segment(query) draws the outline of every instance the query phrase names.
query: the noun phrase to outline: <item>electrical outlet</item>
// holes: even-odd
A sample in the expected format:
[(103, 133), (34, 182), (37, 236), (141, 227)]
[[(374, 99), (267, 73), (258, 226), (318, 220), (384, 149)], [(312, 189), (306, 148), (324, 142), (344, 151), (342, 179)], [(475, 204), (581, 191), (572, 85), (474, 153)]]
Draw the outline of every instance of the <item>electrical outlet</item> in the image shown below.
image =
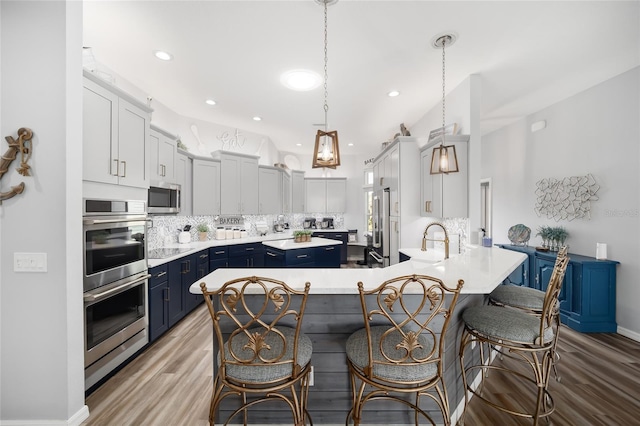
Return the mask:
[(14, 252), (14, 272), (47, 272), (47, 253), (22, 253)]
[(314, 368), (312, 365), (311, 368), (309, 375), (309, 386), (314, 386)]

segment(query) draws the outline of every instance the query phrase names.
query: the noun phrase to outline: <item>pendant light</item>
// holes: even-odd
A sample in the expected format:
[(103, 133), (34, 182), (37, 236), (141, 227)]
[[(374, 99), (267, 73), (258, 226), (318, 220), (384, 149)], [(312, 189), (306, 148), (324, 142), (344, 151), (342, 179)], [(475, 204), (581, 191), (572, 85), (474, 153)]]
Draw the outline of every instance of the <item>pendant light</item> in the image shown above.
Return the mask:
[(329, 4), (334, 4), (338, 0), (316, 0), (316, 2), (324, 6), (324, 113), (325, 117), (324, 122), (324, 131), (318, 130), (316, 135), (314, 148), (312, 168), (316, 168), (325, 167), (334, 169), (340, 165), (340, 158), (337, 131), (328, 131), (328, 100), (327, 79), (328, 75), (327, 68), (328, 57), (327, 40), (327, 9)]
[(446, 146), (445, 123), (445, 47), (451, 45), (455, 40), (455, 36), (447, 34), (437, 38), (432, 45), (436, 48), (442, 48), (442, 117), (441, 142), (439, 146), (433, 149), (430, 174), (447, 174), (459, 171), (455, 145)]

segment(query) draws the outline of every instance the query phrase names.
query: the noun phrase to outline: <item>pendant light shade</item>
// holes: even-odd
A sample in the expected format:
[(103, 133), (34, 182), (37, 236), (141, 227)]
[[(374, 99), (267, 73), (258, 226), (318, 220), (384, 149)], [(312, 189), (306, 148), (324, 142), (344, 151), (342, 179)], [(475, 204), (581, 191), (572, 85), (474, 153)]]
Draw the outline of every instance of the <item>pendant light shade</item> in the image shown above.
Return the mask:
[(318, 130), (316, 135), (312, 168), (316, 168), (325, 167), (335, 169), (340, 163), (340, 159), (338, 139), (337, 131), (333, 131), (327, 132)]
[(449, 46), (455, 42), (455, 36), (451, 34), (446, 34), (437, 38), (433, 43), (433, 48), (442, 48), (442, 117), (441, 142), (439, 146), (434, 148), (432, 154), (432, 158), (430, 170), (430, 174), (445, 174), (454, 173), (459, 171), (455, 145), (446, 146), (445, 123), (445, 47)]
[(328, 5), (336, 3), (338, 0), (316, 0), (316, 2), (324, 6), (324, 115), (324, 131), (318, 130), (316, 136), (313, 157), (312, 168), (330, 168), (334, 169), (340, 165), (340, 159), (338, 138), (337, 131), (328, 131), (328, 95), (327, 84), (328, 74), (327, 69), (328, 55), (327, 42), (328, 38), (327, 27), (327, 9)]
[(459, 171), (455, 145), (446, 146), (442, 144), (439, 146), (434, 148), (432, 154), (432, 158), (430, 170), (430, 174), (445, 174), (457, 172)]

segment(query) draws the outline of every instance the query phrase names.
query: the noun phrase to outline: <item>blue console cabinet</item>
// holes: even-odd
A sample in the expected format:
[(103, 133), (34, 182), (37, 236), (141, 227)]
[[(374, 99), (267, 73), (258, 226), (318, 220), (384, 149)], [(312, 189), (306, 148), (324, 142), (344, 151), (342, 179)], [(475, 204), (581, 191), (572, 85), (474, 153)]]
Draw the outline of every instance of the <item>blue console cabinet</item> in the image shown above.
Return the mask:
[[(569, 253), (570, 262), (567, 268), (559, 297), (561, 322), (575, 330), (582, 332), (617, 332), (616, 313), (616, 266), (620, 262), (609, 260), (598, 260), (592, 257), (585, 256)], [(501, 248), (525, 253), (529, 257), (504, 282), (514, 284), (523, 285), (544, 291), (547, 287), (556, 259), (556, 253), (536, 251), (533, 247), (516, 246), (507, 244), (498, 244)]]

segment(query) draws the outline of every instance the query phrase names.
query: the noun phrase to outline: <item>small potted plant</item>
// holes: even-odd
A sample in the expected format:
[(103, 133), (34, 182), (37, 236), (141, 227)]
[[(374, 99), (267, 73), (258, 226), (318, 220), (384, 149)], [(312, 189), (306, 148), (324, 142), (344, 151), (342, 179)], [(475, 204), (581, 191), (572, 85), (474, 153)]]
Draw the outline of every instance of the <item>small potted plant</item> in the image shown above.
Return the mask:
[(307, 230), (303, 231), (303, 233), (304, 236), (303, 241), (309, 242), (310, 240), (311, 242), (311, 238), (313, 231)]
[(208, 239), (209, 226), (205, 223), (199, 223), (201, 224), (197, 225), (197, 230), (199, 234), (199, 237), (200, 241), (207, 241)]
[(552, 235), (551, 227), (547, 226), (540, 226), (536, 235), (541, 237), (543, 241), (542, 246), (544, 249), (548, 249), (550, 244), (550, 239)]

